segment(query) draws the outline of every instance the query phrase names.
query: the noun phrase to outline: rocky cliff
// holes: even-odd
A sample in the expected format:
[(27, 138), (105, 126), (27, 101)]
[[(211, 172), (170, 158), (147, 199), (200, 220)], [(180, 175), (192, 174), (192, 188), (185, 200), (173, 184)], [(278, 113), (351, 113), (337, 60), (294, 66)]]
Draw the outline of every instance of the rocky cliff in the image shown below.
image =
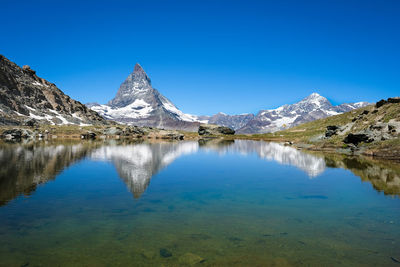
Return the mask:
[(93, 124), (101, 124), (106, 122), (102, 117), (79, 102), (72, 99), (61, 91), (56, 85), (37, 76), (35, 71), (26, 65), (21, 68), (0, 54), (0, 125), (17, 125), (22, 124), (28, 120), (33, 120), (39, 123), (58, 125), (61, 124), (78, 124), (82, 125)]

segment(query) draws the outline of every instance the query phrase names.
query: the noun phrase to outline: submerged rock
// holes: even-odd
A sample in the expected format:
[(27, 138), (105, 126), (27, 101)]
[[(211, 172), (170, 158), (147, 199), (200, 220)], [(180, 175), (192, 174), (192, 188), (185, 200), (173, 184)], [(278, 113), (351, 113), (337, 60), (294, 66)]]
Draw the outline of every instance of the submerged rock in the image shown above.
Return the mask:
[(205, 259), (195, 254), (189, 252), (185, 254), (180, 257), (179, 258), (179, 263), (185, 265), (195, 265), (199, 263), (201, 263), (205, 261)]
[(166, 257), (171, 257), (172, 255), (172, 253), (168, 250), (165, 248), (161, 248), (159, 252), (161, 257), (168, 258)]
[(154, 251), (150, 250), (143, 249), (140, 254), (145, 258), (148, 259), (154, 259), (156, 257), (156, 253)]

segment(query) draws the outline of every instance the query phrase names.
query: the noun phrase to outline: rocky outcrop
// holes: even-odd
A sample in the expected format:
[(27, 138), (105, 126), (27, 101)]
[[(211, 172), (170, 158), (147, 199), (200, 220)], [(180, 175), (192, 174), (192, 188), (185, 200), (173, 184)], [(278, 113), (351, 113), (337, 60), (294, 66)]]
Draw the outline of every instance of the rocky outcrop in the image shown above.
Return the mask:
[(340, 128), (339, 126), (333, 125), (331, 126), (327, 126), (327, 129), (325, 133), (325, 137), (329, 138), (330, 137), (337, 134), (337, 133)]
[(378, 122), (371, 125), (367, 128), (363, 130), (356, 133), (350, 133), (345, 137), (343, 141), (344, 143), (357, 145), (363, 142), (366, 143), (370, 143), (376, 141), (381, 141), (390, 140), (396, 138), (398, 138), (398, 134), (400, 130), (400, 122), (396, 121), (392, 121), (388, 123)]
[(235, 131), (232, 129), (227, 127), (215, 125), (200, 125), (198, 129), (198, 134), (201, 135), (231, 135), (235, 134)]
[(86, 106), (64, 94), (55, 84), (49, 82), (44, 79), (37, 76), (35, 71), (26, 65), (21, 68), (0, 54), (0, 125), (23, 125), (27, 119), (35, 119), (36, 121), (30, 125), (39, 123), (56, 125), (59, 124), (102, 124), (107, 122), (95, 112), (87, 108)]
[(377, 108), (379, 108), (384, 105), (390, 103), (400, 103), (400, 97), (392, 97), (394, 98), (389, 98), (386, 100), (383, 99), (377, 102), (375, 106)]

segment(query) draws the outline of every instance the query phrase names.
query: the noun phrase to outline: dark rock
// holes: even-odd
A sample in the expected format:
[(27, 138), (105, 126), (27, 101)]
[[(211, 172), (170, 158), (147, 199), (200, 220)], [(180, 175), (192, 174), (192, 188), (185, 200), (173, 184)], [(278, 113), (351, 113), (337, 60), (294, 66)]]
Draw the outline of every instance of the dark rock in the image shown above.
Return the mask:
[(396, 97), (392, 98), (388, 98), (387, 102), (390, 103), (400, 103), (400, 97)]
[(378, 108), (379, 108), (385, 104), (387, 103), (387, 101), (383, 99), (377, 102), (376, 103), (375, 107)]
[(96, 134), (93, 132), (88, 132), (84, 134), (81, 134), (81, 139), (94, 139), (96, 138)]
[(184, 140), (184, 135), (182, 134), (171, 132), (173, 133), (168, 133), (161, 136), (162, 139), (171, 139), (180, 140)]
[(350, 133), (344, 138), (343, 142), (349, 144), (349, 143), (352, 144), (357, 145), (362, 142), (364, 142), (368, 143), (373, 141), (375, 140), (371, 138), (366, 134), (362, 133), (358, 134), (354, 134)]
[(388, 103), (400, 103), (400, 97), (392, 97), (394, 98), (389, 98), (386, 100), (383, 99), (377, 102), (376, 104), (376, 108), (378, 108)]
[(171, 257), (172, 255), (172, 253), (168, 250), (164, 248), (161, 248), (159, 252), (161, 257), (168, 258), (166, 257)]
[(400, 260), (394, 257), (390, 257), (393, 262), (400, 263)]
[(210, 125), (200, 125), (198, 130), (198, 134), (201, 135), (232, 135), (236, 132), (232, 129), (227, 127), (222, 126)]
[(372, 130), (378, 130), (378, 131), (382, 130), (383, 126), (384, 125), (370, 125), (369, 129), (370, 128)]
[(330, 137), (337, 134), (337, 131), (341, 128), (338, 126), (334, 125), (332, 126), (327, 126), (327, 129), (325, 133), (325, 137), (329, 138)]
[(369, 111), (368, 110), (364, 110), (361, 114), (361, 115), (365, 115), (369, 114)]
[(223, 134), (227, 135), (231, 135), (235, 134), (235, 130), (232, 129), (227, 127), (221, 126), (217, 128), (217, 131)]
[(203, 126), (199, 126), (198, 133), (200, 135), (206, 135), (211, 133), (207, 130), (207, 128)]
[(39, 125), (38, 121), (35, 119), (32, 118), (30, 119), (25, 120), (23, 124), (24, 126), (35, 127)]

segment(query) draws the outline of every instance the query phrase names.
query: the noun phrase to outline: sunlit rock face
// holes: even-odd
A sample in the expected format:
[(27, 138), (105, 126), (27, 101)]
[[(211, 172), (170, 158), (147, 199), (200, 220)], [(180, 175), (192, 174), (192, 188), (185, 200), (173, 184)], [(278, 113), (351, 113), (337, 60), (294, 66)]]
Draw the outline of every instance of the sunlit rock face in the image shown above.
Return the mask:
[(53, 179), (64, 169), (73, 163), (85, 157), (90, 149), (93, 149), (91, 144), (81, 144), (69, 145), (60, 144), (54, 145), (35, 144), (27, 145), (0, 145), (0, 207), (20, 194), (29, 195), (36, 190), (37, 185), (41, 184)]
[(178, 142), (176, 143), (144, 143), (124, 146), (122, 145), (116, 145), (104, 146), (98, 149), (91, 154), (91, 158), (97, 160), (103, 160), (112, 161), (116, 168), (119, 175), (124, 181), (129, 189), (137, 199), (145, 191), (149, 184), (151, 177), (160, 171), (161, 169), (170, 164), (177, 158), (183, 155), (194, 153), (198, 150), (198, 142)]

